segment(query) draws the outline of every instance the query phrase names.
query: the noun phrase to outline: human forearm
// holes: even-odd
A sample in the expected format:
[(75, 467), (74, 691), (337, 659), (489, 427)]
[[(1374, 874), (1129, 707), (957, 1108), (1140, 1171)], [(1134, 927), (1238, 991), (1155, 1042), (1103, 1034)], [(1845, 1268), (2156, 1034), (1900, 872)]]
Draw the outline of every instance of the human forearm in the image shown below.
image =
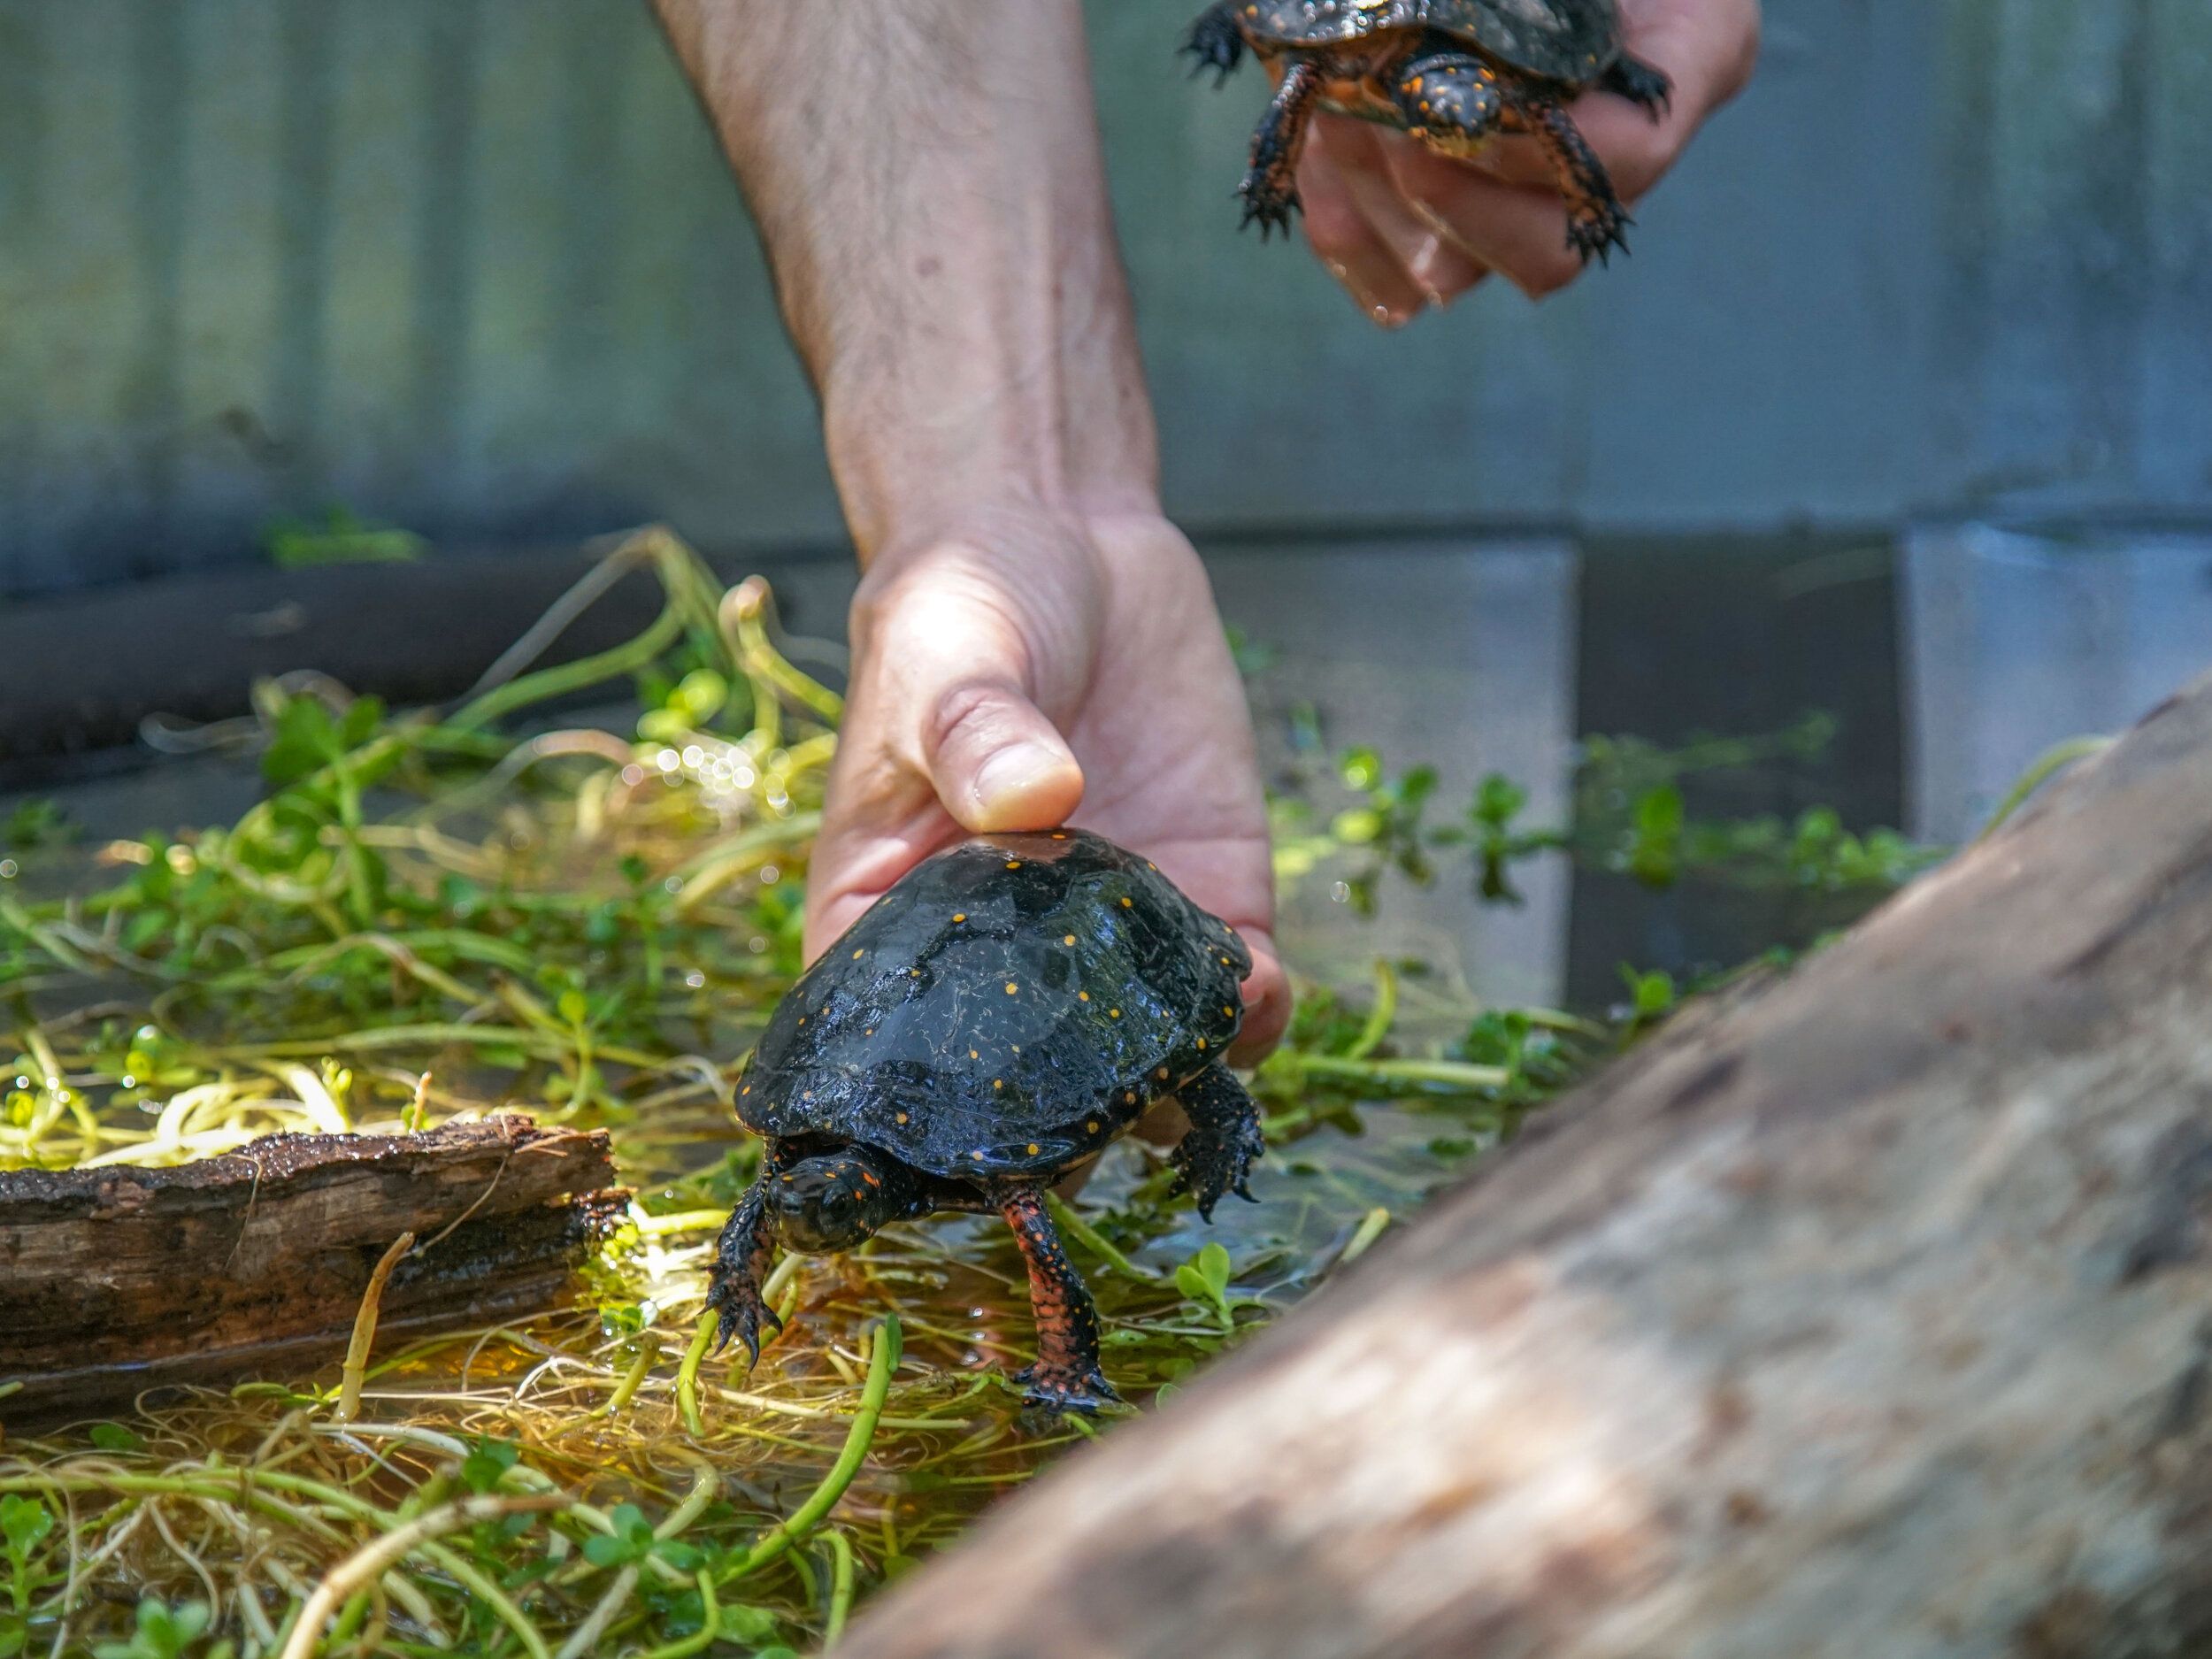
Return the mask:
[(1079, 5), (1073, 0), (656, 0), (670, 35), (709, 109), (764, 233), (788, 326), (822, 397), (830, 459), (863, 559), (995, 501), (1079, 513), (1153, 507), (1154, 434), (1102, 176)]

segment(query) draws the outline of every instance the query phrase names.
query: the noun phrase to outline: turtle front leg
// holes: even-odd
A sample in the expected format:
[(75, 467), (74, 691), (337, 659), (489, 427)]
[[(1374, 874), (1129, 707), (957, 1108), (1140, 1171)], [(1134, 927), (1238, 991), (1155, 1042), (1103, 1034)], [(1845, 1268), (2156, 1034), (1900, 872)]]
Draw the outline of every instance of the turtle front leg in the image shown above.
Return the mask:
[(1508, 104), (1507, 126), (1523, 130), (1536, 139), (1553, 164), (1568, 211), (1567, 244), (1586, 265), (1594, 256), (1606, 265), (1613, 250), (1628, 250), (1624, 230), (1633, 222), (1622, 206), (1606, 170), (1578, 130), (1563, 104), (1548, 93), (1525, 92)]
[(1248, 1183), (1249, 1169), (1264, 1153), (1264, 1141), (1256, 1102), (1226, 1066), (1216, 1062), (1176, 1091), (1193, 1127), (1170, 1156), (1180, 1177), (1180, 1183), (1194, 1194), (1202, 1217), (1210, 1221), (1214, 1205), (1230, 1192), (1254, 1202)]
[(1004, 1193), (1000, 1199), (1001, 1212), (1014, 1233), (1027, 1269), (1038, 1340), (1037, 1363), (1016, 1373), (1013, 1379), (1025, 1386), (1025, 1400), (1052, 1410), (1092, 1413), (1120, 1398), (1103, 1374), (1099, 1359), (1100, 1331), (1094, 1303), (1060, 1242), (1039, 1187), (1024, 1186)]
[(760, 1288), (773, 1262), (774, 1241), (767, 1210), (767, 1184), (780, 1174), (790, 1161), (777, 1142), (769, 1142), (759, 1177), (738, 1203), (718, 1237), (717, 1256), (710, 1269), (707, 1304), (719, 1316), (715, 1352), (719, 1353), (734, 1336), (742, 1341), (752, 1362), (757, 1362), (762, 1324), (780, 1331), (783, 1321), (764, 1300)]
[(1194, 58), (1193, 76), (1210, 69), (1215, 71), (1217, 88), (1240, 65), (1245, 45), (1243, 35), (1235, 20), (1234, 6), (1225, 0), (1210, 7), (1194, 21), (1181, 50)]
[(1656, 67), (1623, 54), (1604, 72), (1600, 83), (1604, 88), (1642, 106), (1655, 123), (1658, 121), (1670, 108), (1671, 87), (1670, 78)]
[(1312, 111), (1322, 85), (1321, 70), (1313, 58), (1304, 53), (1287, 56), (1282, 78), (1255, 134), (1248, 171), (1238, 189), (1245, 205), (1240, 227), (1258, 222), (1263, 242), (1277, 228), (1288, 236), (1291, 216), (1300, 206), (1295, 183), (1295, 171)]

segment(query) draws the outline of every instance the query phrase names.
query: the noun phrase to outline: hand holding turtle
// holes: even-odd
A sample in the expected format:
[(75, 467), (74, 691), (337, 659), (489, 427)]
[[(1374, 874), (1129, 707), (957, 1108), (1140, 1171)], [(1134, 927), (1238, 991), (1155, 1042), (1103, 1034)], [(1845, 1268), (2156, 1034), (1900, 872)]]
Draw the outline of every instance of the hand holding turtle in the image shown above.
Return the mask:
[[(1455, 66), (1466, 86), (1446, 84), (1432, 73), (1415, 96), (1437, 98), (1426, 143), (1394, 126), (1322, 110), (1314, 113), (1295, 165), (1295, 187), (1312, 249), (1364, 311), (1386, 327), (1402, 326), (1427, 305), (1445, 306), (1494, 270), (1534, 299), (1560, 289), (1620, 242), (1620, 207), (1635, 204), (1676, 161), (1703, 120), (1742, 89), (1755, 60), (1761, 24), (1758, 0), (1619, 0), (1619, 65), (1564, 104), (1565, 121), (1517, 107), (1514, 93), (1526, 87), (1506, 58)], [(1486, 136), (1464, 147), (1435, 141), (1459, 105), (1469, 105)], [(1562, 37), (1594, 27), (1598, 10), (1578, 0), (1555, 0)], [(1410, 50), (1435, 58), (1457, 42), (1432, 27)], [(1594, 216), (1586, 204), (1571, 204), (1578, 172), (1601, 198)], [(1494, 0), (1456, 0), (1453, 12), (1482, 22)], [(1377, 111), (1386, 121), (1410, 124), (1418, 110)], [(1340, 102), (1325, 85), (1318, 101)]]
[[(887, 0), (885, 4), (795, 6), (784, 0), (657, 0), (671, 36), (718, 128), (759, 222), (793, 337), (821, 395), (828, 457), (865, 573), (852, 614), (853, 663), (846, 718), (809, 884), (807, 950), (813, 956), (913, 865), (971, 831), (1048, 829), (1070, 818), (1149, 857), (1198, 904), (1233, 924), (1252, 949), (1241, 1051), (1269, 1047), (1287, 1019), (1286, 986), (1271, 943), (1271, 851), (1249, 718), (1202, 567), (1158, 507), (1156, 438), (1098, 154), (1081, 9), (1075, 0)], [(1026, 96), (1002, 96), (1010, 73)]]
[(1187, 541), (1155, 511), (1126, 511), (1081, 517), (1021, 507), (977, 513), (912, 547), (891, 546), (872, 560), (853, 611), (854, 670), (848, 710), (809, 885), (807, 949), (810, 959), (921, 858), (971, 832), (1048, 828), (1070, 818), (1148, 855), (1195, 901), (1236, 926), (1256, 957), (1246, 987), (1245, 1052), (1271, 1047), (1287, 1018), (1286, 985), (1272, 944), (1270, 846), (1248, 710), (1203, 571)]

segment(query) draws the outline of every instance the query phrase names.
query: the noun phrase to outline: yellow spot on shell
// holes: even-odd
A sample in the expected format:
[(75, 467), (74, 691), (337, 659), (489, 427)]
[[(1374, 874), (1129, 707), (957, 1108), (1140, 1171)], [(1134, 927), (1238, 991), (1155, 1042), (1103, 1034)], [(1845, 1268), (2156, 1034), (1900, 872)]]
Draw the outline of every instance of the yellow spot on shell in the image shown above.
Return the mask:
[(903, 1111), (895, 1113), (895, 1121), (900, 1124), (904, 1124), (909, 1121), (909, 1115)]
[(749, 1094), (750, 1091), (750, 1086), (747, 1085), (741, 1089), (741, 1094)]
[(1110, 1008), (1109, 1012), (1110, 1018), (1118, 1018), (1121, 1017), (1121, 1010), (1118, 1008)]
[(853, 959), (859, 959), (864, 953), (864, 949), (856, 949), (852, 951), (851, 956)]
[(1087, 1122), (1086, 1125), (1087, 1133), (1094, 1133), (1098, 1132), (1099, 1125), (1095, 1120)]
[(803, 1026), (806, 1022), (807, 1017), (802, 1016), (797, 1022), (800, 1026)]
[(1064, 841), (1069, 838), (1065, 832), (1053, 832), (1050, 838), (1056, 841)]
[(1079, 991), (1079, 1001), (1087, 1002), (1090, 999), (1088, 993), (1086, 991)]
[(1159, 1079), (1164, 1080), (1170, 1075), (1168, 1068), (1164, 1065), (1157, 1069), (1156, 1075)]
[(972, 1160), (980, 1161), (985, 1157), (984, 1150), (979, 1149), (972, 1152), (971, 1156)]
[(1234, 1009), (1228, 1005), (1223, 1005), (1222, 1011), (1225, 1018), (1235, 1018), (1235, 1012)]
[(1125, 1103), (1134, 1104), (1138, 1099), (1137, 1094), (1133, 1090), (1125, 1092)]
[(1018, 982), (1009, 981), (1004, 986), (1005, 993), (1010, 995), (1016, 995), (1018, 989)]
[(967, 919), (965, 912), (955, 914), (951, 919), (955, 924), (963, 923)]
[(1202, 1052), (1209, 1046), (1206, 1038), (1201, 1037), (1196, 1040), (1196, 1048)]
[(976, 1059), (979, 1058), (979, 1053), (977, 1049), (972, 1048), (969, 1052), (971, 1059)]
[(813, 1097), (813, 1091), (810, 1090), (804, 1090), (802, 1095), (803, 1100), (811, 1100)]
[(995, 1090), (1002, 1090), (1004, 1086), (1002, 1079), (993, 1079), (993, 1087)]
[(1130, 897), (1124, 895), (1119, 902), (1123, 908), (1130, 908), (1133, 904), (1133, 901)]
[(1031, 1156), (1037, 1155), (1041, 1150), (1039, 1143), (1027, 1143), (1026, 1151)]
[(1020, 859), (1009, 859), (1005, 864), (1005, 868), (1010, 871), (1018, 870), (1022, 867)]
[(1077, 942), (1075, 935), (1071, 933), (1064, 934), (1063, 941), (1064, 946), (1072, 947)]

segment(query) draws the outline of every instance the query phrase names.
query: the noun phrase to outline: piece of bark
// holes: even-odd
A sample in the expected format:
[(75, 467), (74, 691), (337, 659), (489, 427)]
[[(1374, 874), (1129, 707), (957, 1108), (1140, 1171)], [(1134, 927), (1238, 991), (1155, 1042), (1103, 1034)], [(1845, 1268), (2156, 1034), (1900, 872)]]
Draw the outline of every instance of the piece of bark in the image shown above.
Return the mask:
[(388, 1245), (411, 1230), (422, 1242), (398, 1264), (381, 1298), (379, 1332), (390, 1336), (472, 1321), (493, 1322), (546, 1307), (572, 1280), (574, 1269), (618, 1220), (624, 1206), (604, 1133), (543, 1128), (516, 1114), (405, 1135), (275, 1135), (231, 1153), (173, 1168), (119, 1167), (0, 1174), (0, 1384), (22, 1384), (4, 1402), (10, 1415), (127, 1396), (157, 1385), (261, 1374), (292, 1376), (346, 1340), (371, 1273)]
[(1081, 1452), (871, 1609), (840, 1649), (841, 1659), (1479, 1657), (1482, 1659), (2162, 1659), (2212, 1654), (2212, 685), (2205, 680), (2056, 785), (2001, 833), (1951, 861), (1793, 972), (1685, 1016), (1535, 1123), (1513, 1148), (1158, 1413)]

